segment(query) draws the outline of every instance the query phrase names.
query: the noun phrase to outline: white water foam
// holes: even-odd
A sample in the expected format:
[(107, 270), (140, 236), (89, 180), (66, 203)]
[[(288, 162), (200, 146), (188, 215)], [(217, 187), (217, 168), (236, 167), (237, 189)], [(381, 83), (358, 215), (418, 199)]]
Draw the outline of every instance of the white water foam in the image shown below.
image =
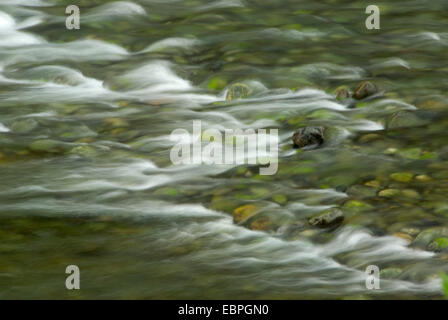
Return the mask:
[(8, 128), (1, 123), (0, 124), (0, 132), (8, 132), (10, 131), (9, 128)]
[(123, 1), (116, 1), (104, 4), (96, 7), (89, 11), (83, 15), (83, 21), (103, 21), (113, 19), (121, 18), (132, 19), (138, 16), (147, 16), (146, 10), (141, 6), (133, 2)]
[(150, 45), (146, 48), (139, 52), (137, 53), (143, 53), (156, 52), (164, 49), (171, 48), (175, 48), (188, 49), (192, 47), (196, 46), (200, 44), (200, 41), (196, 39), (183, 38), (177, 37), (173, 37), (175, 38), (169, 38), (158, 41)]

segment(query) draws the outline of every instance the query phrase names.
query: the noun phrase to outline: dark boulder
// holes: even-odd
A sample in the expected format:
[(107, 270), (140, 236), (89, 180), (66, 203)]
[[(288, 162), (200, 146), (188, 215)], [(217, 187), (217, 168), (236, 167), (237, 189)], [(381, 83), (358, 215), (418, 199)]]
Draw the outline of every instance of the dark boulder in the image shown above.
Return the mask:
[(325, 131), (323, 127), (306, 127), (298, 129), (294, 134), (292, 138), (293, 142), (295, 148), (305, 148), (309, 149), (318, 147), (324, 143), (325, 139), (324, 135), (324, 131)]

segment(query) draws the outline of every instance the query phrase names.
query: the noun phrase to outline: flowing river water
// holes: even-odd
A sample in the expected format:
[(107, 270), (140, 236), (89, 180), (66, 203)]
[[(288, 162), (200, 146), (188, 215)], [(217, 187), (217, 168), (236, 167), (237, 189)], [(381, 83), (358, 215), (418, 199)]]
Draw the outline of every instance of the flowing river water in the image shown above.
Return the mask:
[[(0, 0), (0, 299), (20, 298), (275, 299), (363, 298), (368, 299), (442, 298), (440, 274), (448, 271), (448, 137), (448, 4), (446, 0), (381, 2), (381, 30), (366, 30), (365, 1), (237, 0), (135, 0), (131, 2), (98, 0)], [(192, 132), (193, 120), (201, 120), (202, 129), (279, 129), (278, 174), (261, 176), (257, 165), (173, 165), (170, 160), (171, 131), (182, 128)], [(298, 127), (318, 124), (333, 130), (322, 148), (311, 150), (292, 149), (291, 136)], [(352, 88), (365, 79), (381, 87), (381, 93), (350, 108), (334, 98), (333, 91), (342, 84)], [(332, 228), (314, 228), (307, 219), (332, 206), (343, 210), (344, 223)], [(81, 290), (70, 291), (65, 288), (65, 266), (73, 264), (81, 269)], [(246, 99), (226, 101), (227, 88), (235, 83), (245, 83), (254, 93)], [(72, 3), (81, 9), (81, 29), (67, 31), (65, 9)], [(381, 290), (367, 290), (365, 268), (371, 264), (380, 267)], [(237, 224), (232, 216), (240, 207), (255, 214)]]

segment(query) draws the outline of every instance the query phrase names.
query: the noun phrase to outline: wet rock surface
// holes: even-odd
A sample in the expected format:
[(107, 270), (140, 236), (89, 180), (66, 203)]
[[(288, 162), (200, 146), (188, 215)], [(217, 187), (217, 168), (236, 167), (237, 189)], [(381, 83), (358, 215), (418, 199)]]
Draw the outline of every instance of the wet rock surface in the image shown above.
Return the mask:
[(322, 212), (316, 216), (313, 217), (308, 220), (310, 224), (310, 225), (321, 228), (331, 227), (342, 223), (344, 219), (344, 215), (342, 211), (340, 209), (336, 208), (332, 208)]
[(353, 97), (358, 100), (361, 100), (379, 93), (379, 91), (376, 85), (369, 81), (366, 81), (361, 83), (355, 88), (353, 93)]
[(325, 130), (324, 127), (307, 127), (298, 129), (292, 136), (293, 144), (294, 148), (304, 148), (311, 149), (316, 148), (320, 146), (324, 143), (325, 139), (324, 134)]

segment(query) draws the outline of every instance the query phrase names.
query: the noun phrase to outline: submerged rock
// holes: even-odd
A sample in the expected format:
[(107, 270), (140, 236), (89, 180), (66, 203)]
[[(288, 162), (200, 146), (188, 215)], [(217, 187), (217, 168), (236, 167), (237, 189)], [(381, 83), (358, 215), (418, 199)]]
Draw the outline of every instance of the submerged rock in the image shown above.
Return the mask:
[(416, 191), (412, 189), (405, 189), (401, 191), (401, 195), (406, 198), (411, 199), (420, 199), (420, 194)]
[(63, 143), (55, 140), (47, 139), (40, 139), (42, 140), (37, 140), (32, 142), (29, 147), (32, 151), (42, 153), (63, 153), (68, 147)]
[(37, 128), (39, 126), (38, 125), (37, 121), (31, 118), (26, 119), (20, 120), (14, 122), (11, 127), (11, 131), (15, 133), (27, 133)]
[(364, 81), (358, 85), (354, 91), (353, 96), (355, 99), (360, 100), (376, 94), (378, 93), (378, 88), (372, 83), (368, 81)]
[(108, 118), (104, 120), (106, 127), (111, 128), (122, 128), (129, 127), (130, 125), (128, 121), (124, 119), (116, 117), (114, 118)]
[(438, 111), (436, 112), (443, 111), (447, 111), (448, 109), (448, 101), (445, 97), (441, 96), (430, 96), (432, 97), (427, 97), (423, 99), (418, 99), (415, 103), (419, 109), (423, 110)]
[(405, 183), (409, 182), (413, 179), (414, 175), (412, 172), (398, 172), (390, 175), (390, 178), (395, 181)]
[(309, 219), (309, 223), (313, 226), (320, 227), (328, 227), (333, 226), (339, 224), (344, 220), (344, 216), (341, 210), (337, 208), (331, 208), (326, 210), (325, 210), (316, 216), (313, 217)]
[(272, 224), (272, 222), (266, 217), (260, 217), (262, 218), (252, 220), (249, 227), (251, 230), (260, 231), (266, 231), (271, 228)]
[(395, 279), (397, 278), (402, 274), (403, 270), (399, 268), (385, 268), (380, 271), (380, 278), (391, 279)]
[(246, 221), (257, 213), (260, 209), (260, 208), (252, 204), (248, 204), (242, 206), (235, 209), (233, 213), (233, 219), (234, 223), (242, 223)]
[(387, 198), (391, 198), (399, 196), (401, 193), (401, 191), (397, 189), (387, 189), (380, 191), (378, 194), (378, 196)]
[(401, 110), (394, 113), (387, 119), (386, 128), (389, 129), (393, 129), (409, 127), (417, 126), (425, 124), (425, 122), (420, 119), (417, 115), (412, 112), (403, 110)]
[(377, 188), (373, 188), (368, 186), (358, 185), (353, 185), (347, 189), (346, 193), (353, 197), (362, 199), (364, 198), (375, 197), (377, 192)]
[(283, 205), (287, 203), (288, 202), (288, 198), (285, 195), (281, 194), (276, 194), (272, 196), (272, 200), (281, 205)]
[(87, 145), (81, 145), (73, 148), (67, 153), (72, 154), (74, 154), (85, 157), (93, 157), (97, 155), (98, 154), (96, 150), (92, 147)]
[(249, 97), (251, 95), (252, 91), (246, 84), (240, 83), (236, 83), (231, 85), (227, 92), (226, 99), (228, 101), (242, 99)]
[(414, 238), (409, 234), (401, 232), (396, 232), (392, 234), (396, 237), (400, 237), (398, 238), (404, 239), (408, 241), (410, 243), (412, 242)]
[(351, 201), (346, 202), (344, 206), (344, 208), (345, 208), (349, 210), (359, 212), (359, 211), (370, 210), (373, 208), (371, 205), (365, 202), (357, 200), (349, 200)]
[(213, 196), (211, 203), (211, 209), (214, 210), (224, 212), (231, 214), (234, 212), (235, 208), (237, 208), (242, 204), (240, 200), (236, 199), (233, 196), (232, 198), (217, 194)]
[(305, 147), (314, 148), (318, 147), (324, 143), (324, 127), (306, 127), (298, 129), (294, 134), (292, 138), (293, 142), (295, 148), (303, 148)]
[(379, 134), (372, 133), (368, 133), (363, 135), (358, 139), (358, 142), (363, 144), (366, 143), (370, 143), (376, 141), (382, 140), (383, 138), (383, 136)]

